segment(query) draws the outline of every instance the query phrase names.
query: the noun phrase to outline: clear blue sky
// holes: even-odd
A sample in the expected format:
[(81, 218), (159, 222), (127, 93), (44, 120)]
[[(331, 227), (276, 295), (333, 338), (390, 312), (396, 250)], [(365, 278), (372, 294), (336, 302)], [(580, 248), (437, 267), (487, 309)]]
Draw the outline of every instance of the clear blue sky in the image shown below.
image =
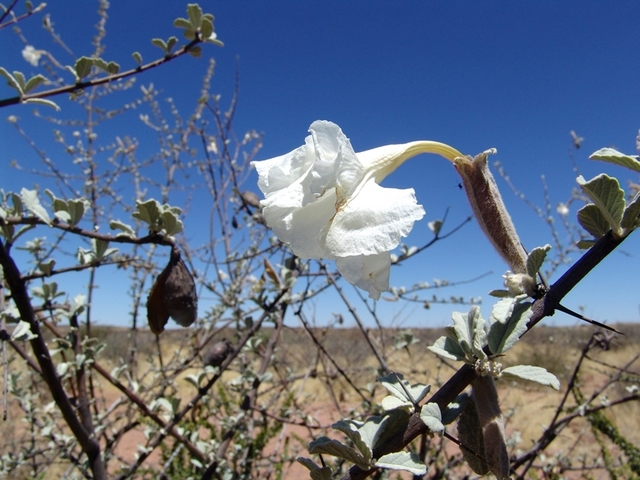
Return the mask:
[[(357, 151), (385, 144), (427, 139), (445, 142), (466, 153), (475, 154), (493, 146), (515, 185), (540, 206), (544, 200), (540, 175), (546, 175), (552, 204), (567, 200), (576, 184), (568, 154), (571, 129), (586, 138), (575, 159), (587, 179), (603, 171), (620, 178), (638, 180), (619, 168), (586, 160), (589, 153), (608, 145), (633, 155), (640, 122), (640, 37), (638, 30), (640, 3), (633, 1), (538, 2), (476, 1), (288, 1), (228, 0), (202, 3), (203, 10), (215, 14), (215, 28), (225, 48), (206, 46), (203, 59), (184, 58), (139, 77), (138, 85), (152, 83), (188, 111), (198, 95), (207, 57), (213, 56), (217, 64), (213, 90), (228, 99), (232, 94), (236, 63), (240, 74), (240, 94), (235, 126), (237, 132), (253, 129), (266, 133), (261, 158), (270, 158), (301, 145), (311, 122), (321, 118), (339, 123)], [(486, 316), (492, 299), (485, 292), (500, 285), (505, 266), (474, 223), (452, 238), (422, 253), (413, 263), (392, 269), (392, 284), (399, 285), (438, 278), (459, 282), (493, 270), (492, 275), (470, 285), (438, 293), (483, 297)], [(640, 282), (639, 242), (637, 233), (623, 245), (628, 255), (615, 253), (563, 302), (570, 308), (586, 307), (585, 313), (600, 321), (634, 321), (639, 318), (637, 293)], [(186, 4), (175, 0), (111, 1), (105, 59), (118, 61), (124, 69), (135, 65), (129, 53), (139, 51), (147, 62), (160, 52), (148, 39), (177, 34), (170, 22), (185, 12)], [(425, 206), (428, 218), (416, 225), (408, 243), (421, 244), (429, 238), (426, 220), (437, 219), (450, 206), (448, 226), (452, 227), (471, 213), (454, 167), (438, 157), (419, 156), (385, 180), (385, 185), (415, 188), (418, 201)], [(78, 54), (90, 54), (97, 2), (50, 2), (47, 8), (58, 30)], [(31, 123), (28, 105), (3, 109), (0, 130), (2, 142), (0, 188), (11, 189), (24, 178), (7, 167), (12, 159), (38, 164), (34, 154), (3, 120), (12, 113)], [(547, 227), (498, 181), (525, 246), (531, 248), (551, 241)], [(23, 45), (9, 29), (0, 32), (0, 66), (33, 74), (40, 71), (24, 62), (20, 54)], [(404, 325), (446, 325), (454, 307), (447, 306), (424, 312), (418, 309)], [(37, 16), (19, 24), (35, 48), (52, 48)], [(136, 130), (144, 150), (145, 134), (134, 112), (119, 128)], [(49, 127), (33, 135), (45, 145), (53, 145)], [(549, 323), (574, 323), (557, 314)], [(14, 96), (2, 81), (0, 97)]]

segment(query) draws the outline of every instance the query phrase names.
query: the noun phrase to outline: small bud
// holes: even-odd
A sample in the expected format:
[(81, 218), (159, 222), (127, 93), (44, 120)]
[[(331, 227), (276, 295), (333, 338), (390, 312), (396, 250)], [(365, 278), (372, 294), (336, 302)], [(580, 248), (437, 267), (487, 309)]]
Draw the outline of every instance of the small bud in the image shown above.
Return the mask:
[(488, 167), (487, 156), (491, 153), (496, 153), (495, 148), (479, 154), (473, 159), (469, 157), (459, 157), (454, 160), (454, 164), (461, 177), (472, 208), (480, 226), (495, 248), (515, 273), (526, 273), (527, 256), (521, 244), (512, 221), (505, 207), (496, 183)]
[(536, 281), (530, 275), (522, 273), (515, 274), (508, 271), (503, 275), (504, 281), (504, 285), (508, 290), (510, 295), (514, 297), (521, 294), (526, 294), (532, 297), (535, 295), (536, 285)]

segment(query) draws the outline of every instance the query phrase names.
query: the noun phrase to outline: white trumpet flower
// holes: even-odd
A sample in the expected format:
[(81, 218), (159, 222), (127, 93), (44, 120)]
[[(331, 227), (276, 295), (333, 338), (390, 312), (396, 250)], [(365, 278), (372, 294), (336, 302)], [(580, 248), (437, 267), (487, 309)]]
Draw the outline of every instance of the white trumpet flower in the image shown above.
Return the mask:
[(259, 176), (259, 186), (266, 198), (262, 201), (263, 214), (268, 225), (279, 239), (290, 246), (295, 254), (302, 258), (322, 258), (335, 260), (338, 271), (349, 282), (367, 291), (370, 298), (379, 299), (381, 292), (389, 290), (390, 253), (411, 230), (415, 221), (420, 220), (425, 214), (424, 208), (416, 202), (414, 189), (397, 189), (380, 187), (379, 183), (406, 160), (420, 153), (439, 153), (451, 161), (462, 156), (456, 149), (437, 142), (421, 141), (398, 145), (389, 145), (357, 153), (353, 149), (349, 140), (335, 123), (317, 120), (311, 125), (304, 145), (287, 154), (263, 161), (252, 162)]

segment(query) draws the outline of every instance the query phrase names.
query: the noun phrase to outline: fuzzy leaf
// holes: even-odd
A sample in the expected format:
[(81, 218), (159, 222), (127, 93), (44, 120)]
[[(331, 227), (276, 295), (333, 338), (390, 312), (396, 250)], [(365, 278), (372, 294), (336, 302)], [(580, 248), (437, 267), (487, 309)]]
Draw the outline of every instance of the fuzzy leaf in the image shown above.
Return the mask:
[(56, 263), (54, 259), (49, 259), (49, 260), (41, 262), (38, 265), (38, 269), (45, 274), (45, 275), (50, 276), (53, 269)]
[(213, 23), (209, 20), (205, 18), (203, 18), (201, 24), (201, 28), (202, 36), (203, 40), (210, 38), (214, 32), (214, 30)]
[(14, 341), (27, 341), (32, 339), (37, 338), (37, 335), (33, 334), (28, 323), (22, 320), (16, 325), (13, 331), (10, 338)]
[(25, 104), (38, 104), (50, 107), (57, 111), (60, 111), (61, 109), (56, 103), (52, 101), (47, 99), (37, 98), (28, 98), (22, 101)]
[[(409, 402), (410, 406), (415, 402), (416, 404), (422, 401), (426, 396), (430, 390), (430, 385), (425, 385), (420, 383), (412, 385), (406, 380), (404, 378), (402, 374), (396, 373), (391, 373), (378, 379), (387, 390), (394, 396), (404, 402)], [(405, 391), (405, 390), (410, 394), (410, 399)]]
[(163, 229), (167, 232), (165, 233), (170, 236), (179, 233), (183, 231), (183, 224), (181, 220), (177, 216), (177, 215), (170, 211), (164, 211), (161, 215)]
[(201, 27), (203, 13), (201, 7), (197, 4), (188, 4), (187, 8), (187, 12), (189, 19), (190, 23), (195, 30)]
[(601, 174), (588, 181), (581, 176), (577, 177), (577, 181), (584, 193), (594, 202), (606, 219), (614, 233), (619, 233), (620, 229), (620, 225), (626, 202), (625, 203), (624, 192), (620, 186), (618, 180), (605, 174)]
[(116, 220), (112, 220), (109, 225), (112, 230), (121, 230), (124, 232), (118, 235), (121, 235), (133, 238), (135, 237), (135, 232), (132, 227), (122, 222)]
[(0, 75), (1, 75), (7, 79), (7, 84), (16, 90), (17, 90), (20, 95), (24, 94), (21, 87), (16, 79), (5, 69), (1, 67), (0, 68)]
[(589, 159), (594, 160), (598, 160), (622, 166), (635, 171), (640, 172), (640, 161), (638, 161), (638, 156), (626, 155), (612, 148), (603, 148), (590, 155)]
[(321, 467), (316, 464), (312, 460), (302, 457), (298, 457), (297, 461), (308, 469), (310, 470), (310, 475), (312, 480), (331, 480), (332, 471), (328, 466)]
[(434, 353), (444, 358), (457, 361), (466, 361), (466, 355), (464, 351), (456, 341), (456, 340), (448, 336), (443, 336), (438, 338), (435, 343), (427, 348)]
[(489, 348), (493, 354), (502, 354), (511, 348), (519, 339), (526, 330), (529, 321), (533, 313), (531, 308), (533, 304), (530, 302), (516, 303), (506, 323), (498, 321), (493, 322), (490, 327), (488, 337), (488, 342)]
[(138, 65), (138, 67), (140, 67), (142, 63), (142, 57), (140, 53), (136, 51), (132, 53), (132, 56)]
[(634, 198), (630, 204), (625, 209), (621, 223), (622, 228), (629, 231), (634, 228), (637, 224), (640, 213), (640, 192)]
[(200, 58), (202, 53), (202, 51), (201, 47), (197, 46), (192, 46), (188, 51), (189, 54), (196, 58)]
[(441, 434), (444, 430), (444, 426), (442, 422), (442, 415), (439, 407), (437, 403), (428, 403), (422, 406), (420, 414), (420, 417), (423, 422), (429, 429), (430, 431)]
[(596, 239), (598, 239), (605, 235), (611, 228), (610, 224), (601, 211), (595, 204), (588, 204), (577, 211), (577, 218), (580, 225)]
[(178, 40), (177, 39), (175, 36), (171, 36), (171, 37), (167, 39), (167, 53), (170, 53), (173, 48), (176, 44)]
[(529, 276), (535, 279), (537, 274), (541, 268), (543, 264), (547, 254), (552, 247), (547, 243), (544, 247), (537, 247), (532, 250), (529, 254), (527, 260), (527, 272)]
[(155, 199), (151, 199), (145, 202), (136, 201), (136, 211), (132, 213), (132, 216), (137, 219), (141, 220), (146, 223), (151, 227), (149, 228), (155, 227), (158, 220), (160, 216), (160, 205)]
[(323, 436), (311, 442), (309, 446), (309, 453), (314, 454), (326, 454), (345, 459), (349, 462), (357, 465), (365, 470), (369, 469), (370, 465), (365, 460), (362, 455), (352, 448), (338, 441), (330, 439), (327, 437)]
[(84, 56), (77, 60), (74, 66), (75, 73), (78, 79), (81, 80), (90, 74), (92, 67), (94, 63), (94, 59)]
[(469, 394), (463, 393), (456, 397), (456, 399), (447, 406), (442, 413), (442, 422), (444, 425), (448, 425), (457, 419), (461, 413), (466, 403), (469, 399)]
[(375, 466), (388, 469), (408, 471), (414, 475), (426, 475), (426, 468), (425, 464), (421, 462), (419, 458), (415, 453), (402, 451), (403, 452), (396, 452), (384, 455), (375, 463)]
[(535, 382), (545, 386), (549, 386), (558, 391), (560, 387), (560, 383), (556, 376), (541, 367), (526, 365), (518, 365), (516, 366), (508, 367), (502, 370), (502, 375), (507, 376), (514, 377)]
[(51, 225), (51, 221), (49, 216), (46, 210), (41, 204), (36, 190), (28, 190), (22, 187), (20, 194), (21, 201), (25, 208), (48, 225)]
[(162, 49), (166, 56), (169, 52), (167, 45), (163, 39), (159, 38), (155, 38), (151, 40), (152, 44)]
[(46, 79), (43, 75), (39, 74), (30, 78), (27, 82), (24, 88), (24, 93), (28, 93), (29, 92), (41, 84), (47, 81), (46, 80)]
[(188, 29), (192, 29), (192, 26), (189, 20), (184, 18), (176, 18), (173, 23), (174, 26), (180, 28)]

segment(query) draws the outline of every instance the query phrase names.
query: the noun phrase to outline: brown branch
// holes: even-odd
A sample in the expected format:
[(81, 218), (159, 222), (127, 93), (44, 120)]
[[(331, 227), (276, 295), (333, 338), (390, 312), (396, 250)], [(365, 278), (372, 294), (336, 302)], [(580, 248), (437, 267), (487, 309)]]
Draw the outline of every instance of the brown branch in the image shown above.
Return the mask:
[(30, 99), (42, 99), (66, 93), (78, 92), (86, 88), (93, 87), (109, 83), (129, 77), (159, 66), (187, 53), (195, 46), (203, 41), (198, 36), (189, 43), (175, 52), (167, 55), (160, 59), (124, 72), (96, 79), (76, 83), (72, 85), (68, 85), (45, 91), (28, 95), (24, 95), (0, 100), (0, 108), (21, 103)]
[(8, 253), (2, 240), (0, 240), (0, 264), (3, 268), (5, 280), (8, 285), (15, 303), (22, 319), (29, 323), (31, 331), (36, 336), (30, 343), (42, 373), (42, 377), (46, 383), (56, 404), (60, 410), (65, 420), (84, 452), (87, 456), (95, 479), (100, 480), (107, 480), (106, 469), (100, 454), (100, 447), (96, 439), (89, 434), (76, 415), (73, 407), (61, 383), (36, 319), (26, 285), (15, 263)]
[[(568, 293), (594, 268), (623, 242), (626, 237), (618, 238), (610, 231), (604, 236), (589, 250), (556, 282), (552, 285), (545, 296), (535, 301), (532, 307), (532, 316), (527, 326), (527, 332), (531, 329), (545, 317), (553, 315), (557, 306)], [(442, 411), (477, 377), (472, 366), (465, 364), (427, 401), (437, 403)], [(372, 457), (377, 458), (385, 454), (399, 451), (420, 435), (429, 431), (420, 418), (419, 413), (413, 413), (405, 430), (392, 437), (386, 444), (376, 447)], [(353, 465), (340, 480), (362, 480), (375, 472), (377, 468), (365, 470)]]

